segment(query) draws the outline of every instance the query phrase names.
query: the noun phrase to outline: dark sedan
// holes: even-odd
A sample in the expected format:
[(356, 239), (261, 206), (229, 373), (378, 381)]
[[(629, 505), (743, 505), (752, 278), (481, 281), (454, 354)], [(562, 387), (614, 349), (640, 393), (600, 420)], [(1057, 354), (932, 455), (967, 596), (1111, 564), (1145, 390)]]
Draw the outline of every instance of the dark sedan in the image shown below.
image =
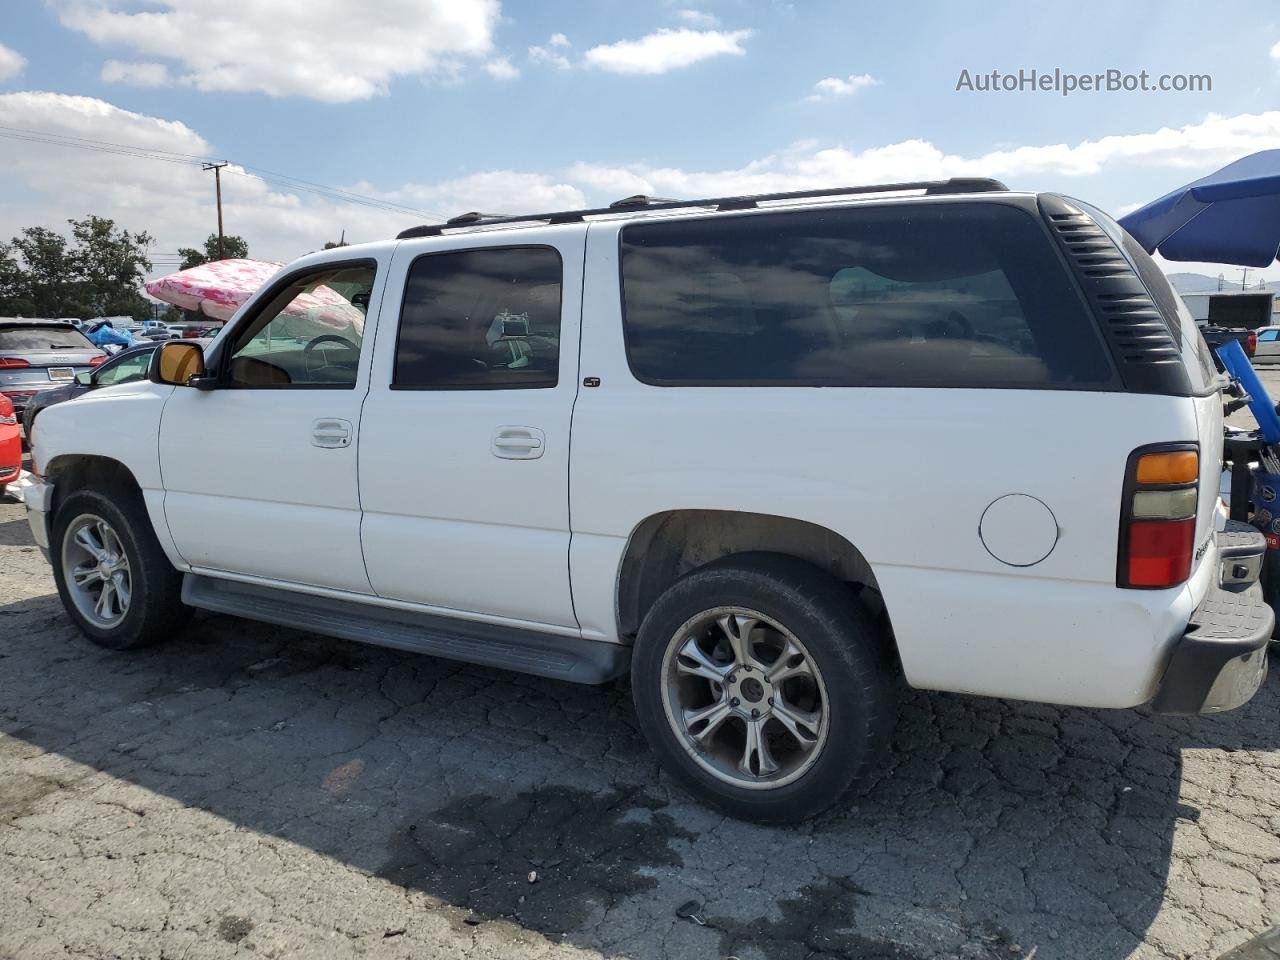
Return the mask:
[(0, 392), (9, 397), (19, 417), (35, 396), (73, 381), (78, 374), (86, 373), (107, 360), (106, 352), (94, 345), (70, 323), (65, 322), (4, 318), (0, 320)]

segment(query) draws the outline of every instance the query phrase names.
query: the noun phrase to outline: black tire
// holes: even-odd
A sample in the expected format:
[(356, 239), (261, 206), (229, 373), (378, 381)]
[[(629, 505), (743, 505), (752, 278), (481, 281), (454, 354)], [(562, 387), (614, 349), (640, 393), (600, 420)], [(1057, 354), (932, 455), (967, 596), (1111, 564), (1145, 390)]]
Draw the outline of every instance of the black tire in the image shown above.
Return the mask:
[[(169, 638), (184, 629), (194, 611), (181, 602), (182, 574), (172, 566), (159, 543), (140, 494), (130, 489), (99, 490), (86, 488), (72, 492), (58, 506), (53, 520), (50, 553), (57, 589), (65, 609), (80, 630), (93, 642), (109, 649), (122, 650), (145, 647)], [(63, 548), (69, 525), (87, 513), (106, 520), (118, 536), (129, 564), (132, 582), (131, 596), (127, 612), (119, 623), (105, 629), (84, 616), (70, 595), (63, 566)]]
[[(673, 584), (648, 612), (637, 636), (632, 662), (632, 692), (640, 726), (663, 766), (693, 795), (737, 818), (765, 823), (798, 822), (825, 810), (873, 770), (887, 744), (896, 718), (901, 674), (888, 639), (846, 585), (809, 563), (780, 555), (757, 553), (726, 558), (695, 570)], [(664, 704), (664, 661), (669, 647), (684, 640), (679, 628), (706, 611), (737, 606), (758, 612), (788, 630), (806, 649), (825, 683), (829, 728), (816, 760), (793, 781), (766, 790), (735, 786), (715, 776), (694, 759), (684, 736), (669, 723)]]

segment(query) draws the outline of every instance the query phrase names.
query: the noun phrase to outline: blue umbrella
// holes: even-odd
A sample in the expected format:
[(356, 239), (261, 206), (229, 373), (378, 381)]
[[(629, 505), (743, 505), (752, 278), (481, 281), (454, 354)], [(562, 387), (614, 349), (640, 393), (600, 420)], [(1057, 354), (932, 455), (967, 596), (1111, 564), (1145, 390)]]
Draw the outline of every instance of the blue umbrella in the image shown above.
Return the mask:
[(1158, 252), (1168, 260), (1213, 262), (1265, 267), (1276, 261), (1280, 246), (1280, 148), (1248, 155), (1207, 176), (1182, 187), (1121, 218), (1119, 222), (1149, 253)]

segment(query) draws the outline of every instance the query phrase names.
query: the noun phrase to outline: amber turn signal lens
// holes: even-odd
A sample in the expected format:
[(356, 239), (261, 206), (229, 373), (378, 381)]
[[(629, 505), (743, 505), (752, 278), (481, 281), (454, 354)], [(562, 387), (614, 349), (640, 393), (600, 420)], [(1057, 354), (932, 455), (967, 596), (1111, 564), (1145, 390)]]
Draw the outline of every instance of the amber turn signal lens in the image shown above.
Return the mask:
[(1140, 484), (1177, 484), (1197, 481), (1199, 471), (1198, 454), (1194, 451), (1178, 451), (1144, 454), (1138, 461), (1135, 480)]

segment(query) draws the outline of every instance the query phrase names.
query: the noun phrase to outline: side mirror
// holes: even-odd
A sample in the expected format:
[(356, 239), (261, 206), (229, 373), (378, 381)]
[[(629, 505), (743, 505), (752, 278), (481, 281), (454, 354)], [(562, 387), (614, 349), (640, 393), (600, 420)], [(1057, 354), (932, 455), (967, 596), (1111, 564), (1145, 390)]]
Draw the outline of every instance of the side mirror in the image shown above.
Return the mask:
[(213, 385), (205, 367), (203, 352), (200, 345), (180, 340), (172, 340), (162, 343), (156, 352), (156, 357), (151, 367), (151, 378), (154, 382), (171, 385), (204, 387)]
[(75, 379), (76, 383), (82, 386), (91, 386), (92, 384), (91, 373), (87, 371), (86, 372), (82, 372), (75, 375)]

